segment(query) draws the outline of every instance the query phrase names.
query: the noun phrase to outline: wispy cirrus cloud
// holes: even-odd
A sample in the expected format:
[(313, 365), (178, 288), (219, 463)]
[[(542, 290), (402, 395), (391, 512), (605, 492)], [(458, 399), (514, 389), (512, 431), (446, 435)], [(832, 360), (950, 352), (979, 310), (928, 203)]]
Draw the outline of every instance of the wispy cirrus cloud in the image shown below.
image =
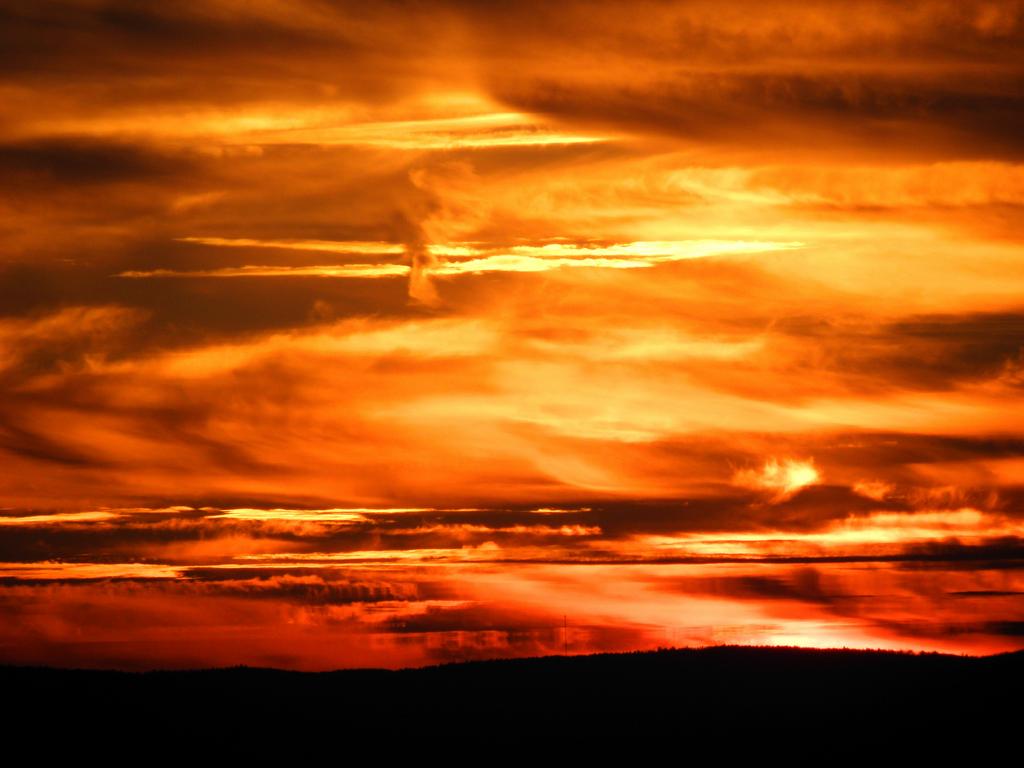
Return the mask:
[[(684, 260), (734, 254), (769, 252), (802, 247), (800, 242), (683, 241), (679, 242), (639, 242), (606, 246), (590, 246), (556, 243), (537, 246), (514, 245), (505, 252), (463, 244), (444, 246), (426, 245), (431, 263), (417, 272), (416, 267), (404, 264), (385, 263), (375, 264), (363, 263), (299, 266), (267, 266), (249, 265), (203, 270), (180, 271), (167, 269), (120, 272), (117, 277), (136, 278), (319, 277), (324, 278), (371, 278), (409, 276), (421, 282), (437, 276), (478, 275), (497, 272), (535, 273), (564, 268), (617, 269), (639, 269)], [(276, 248), (347, 253), (392, 254), (405, 251), (405, 247), (382, 243), (347, 243), (235, 240), (216, 238), (183, 238), (184, 241), (218, 246)]]

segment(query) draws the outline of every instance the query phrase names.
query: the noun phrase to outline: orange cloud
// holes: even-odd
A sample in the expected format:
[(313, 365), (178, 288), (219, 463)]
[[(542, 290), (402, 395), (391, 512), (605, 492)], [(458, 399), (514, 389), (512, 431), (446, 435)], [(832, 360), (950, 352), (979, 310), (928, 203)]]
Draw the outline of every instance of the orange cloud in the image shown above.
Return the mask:
[(820, 482), (822, 478), (812, 461), (804, 461), (792, 459), (785, 459), (781, 462), (772, 457), (759, 469), (740, 469), (733, 476), (733, 482), (743, 487), (766, 490), (774, 493), (773, 500), (782, 501), (803, 489)]

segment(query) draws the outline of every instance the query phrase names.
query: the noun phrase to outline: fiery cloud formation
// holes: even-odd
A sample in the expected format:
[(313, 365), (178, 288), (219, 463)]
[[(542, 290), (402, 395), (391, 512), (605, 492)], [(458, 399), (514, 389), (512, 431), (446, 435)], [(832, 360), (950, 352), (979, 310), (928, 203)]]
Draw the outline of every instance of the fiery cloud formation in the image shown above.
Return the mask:
[(1022, 647), (1024, 580), (1024, 249), (1019, 226), (1024, 198), (1024, 4), (1016, 2), (801, 2), (483, 3), (213, 2), (146, 5), (118, 0), (56, 0), (0, 8), (0, 662), (138, 667), (251, 663), (302, 668), (419, 664), (430, 660), (729, 642), (989, 652)]
[[(774, 492), (774, 501), (780, 501), (791, 497), (802, 489), (820, 482), (821, 477), (811, 461), (802, 462), (790, 458), (781, 462), (773, 458), (766, 462), (760, 470), (749, 469), (737, 471), (733, 479), (737, 485), (755, 489), (762, 489)], [(861, 487), (857, 486), (854, 490), (861, 491)]]

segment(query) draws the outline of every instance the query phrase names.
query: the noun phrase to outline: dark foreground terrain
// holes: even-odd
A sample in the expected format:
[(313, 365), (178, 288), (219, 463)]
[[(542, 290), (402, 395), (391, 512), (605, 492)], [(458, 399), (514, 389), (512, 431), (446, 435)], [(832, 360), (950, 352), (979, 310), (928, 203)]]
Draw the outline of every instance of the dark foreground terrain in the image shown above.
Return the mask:
[(981, 658), (857, 651), (719, 647), (706, 649), (474, 662), (403, 671), (366, 670), (308, 673), (249, 668), (143, 673), (0, 667), (6, 735), (15, 737), (43, 726), (57, 743), (64, 739), (114, 744), (125, 735), (174, 751), (201, 735), (205, 745), (231, 746), (241, 756), (286, 741), (299, 753), (329, 754), (355, 742), (371, 750), (458, 750), (483, 741), (499, 753), (547, 743), (590, 751), (640, 737), (636, 744), (712, 744), (724, 751), (749, 749), (767, 735), (797, 751), (826, 742), (834, 757), (849, 749), (884, 748), (889, 740), (941, 749), (947, 743), (984, 749), (1017, 742), (1024, 731), (1024, 652)]

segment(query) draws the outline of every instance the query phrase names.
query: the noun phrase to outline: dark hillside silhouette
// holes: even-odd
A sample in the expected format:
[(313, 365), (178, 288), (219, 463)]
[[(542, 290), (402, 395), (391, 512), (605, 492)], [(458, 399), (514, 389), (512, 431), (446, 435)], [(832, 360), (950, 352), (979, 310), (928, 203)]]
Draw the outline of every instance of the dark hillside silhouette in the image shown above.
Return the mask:
[(58, 729), (130, 728), (133, 734), (182, 735), (203, 731), (223, 739), (239, 738), (240, 749), (256, 748), (238, 734), (314, 739), (306, 747), (328, 749), (319, 739), (458, 733), (470, 739), (489, 734), (516, 733), (517, 743), (544, 738), (584, 739), (591, 749), (602, 740), (685, 733), (699, 739), (714, 734), (774, 733), (800, 739), (855, 738), (859, 745), (890, 740), (981, 739), (986, 744), (1020, 730), (1024, 652), (981, 658), (890, 652), (777, 648), (720, 647), (712, 648), (461, 663), (401, 671), (369, 670), (305, 673), (249, 668), (143, 673), (0, 667), (5, 703), (14, 710), (6, 720), (8, 726), (49, 724)]

